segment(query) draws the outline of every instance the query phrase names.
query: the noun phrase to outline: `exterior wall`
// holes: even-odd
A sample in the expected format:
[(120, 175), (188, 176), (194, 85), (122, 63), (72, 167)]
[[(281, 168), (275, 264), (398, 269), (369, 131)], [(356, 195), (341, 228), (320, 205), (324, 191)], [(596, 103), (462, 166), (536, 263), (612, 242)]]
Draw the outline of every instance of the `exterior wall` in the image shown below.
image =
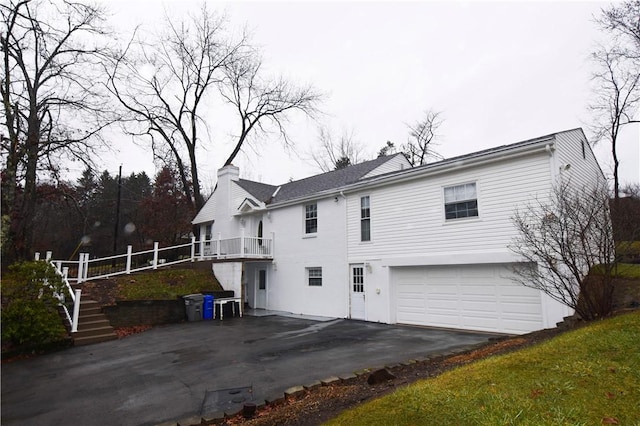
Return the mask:
[[(495, 162), (487, 165), (463, 168), (457, 171), (347, 194), (347, 234), (349, 263), (365, 263), (370, 265), (366, 273), (365, 282), (367, 321), (392, 322), (391, 308), (390, 266), (461, 264), (514, 262), (515, 257), (507, 248), (516, 233), (511, 221), (514, 209), (525, 204), (535, 196), (546, 196), (551, 187), (550, 155), (542, 150), (523, 157)], [(478, 197), (479, 217), (446, 221), (444, 215), (444, 187), (476, 181)], [(370, 196), (371, 214), (371, 242), (360, 242), (360, 196)]]
[(221, 262), (212, 264), (213, 273), (225, 291), (234, 291), (234, 297), (242, 297), (242, 278), (243, 266), (241, 262)]
[[(561, 133), (556, 136), (556, 154), (555, 165), (557, 168), (557, 179), (563, 181), (567, 178), (573, 186), (579, 189), (593, 185), (596, 177), (602, 185), (606, 183), (606, 179), (584, 134), (581, 129), (577, 129), (570, 131)], [(568, 169), (565, 168), (569, 165)]]
[[(318, 233), (307, 237), (304, 232), (304, 204), (271, 210), (269, 216), (264, 222), (265, 230), (276, 230), (275, 235), (274, 261), (268, 277), (268, 309), (279, 310), (301, 314), (334, 317), (343, 317), (347, 316), (348, 274), (345, 234), (346, 230), (346, 200), (341, 196), (317, 200), (318, 210)], [(309, 286), (306, 271), (307, 267), (322, 267), (322, 287)]]
[(411, 168), (411, 166), (406, 158), (403, 154), (398, 154), (386, 162), (380, 166), (371, 171), (366, 175), (362, 178), (366, 178), (400, 170)]
[[(398, 260), (416, 256), (433, 258), (432, 264), (442, 264), (445, 258), (455, 257), (444, 263), (476, 263), (477, 259), (471, 258), (469, 254), (480, 256), (488, 252), (504, 251), (516, 232), (510, 221), (514, 208), (525, 205), (528, 200), (539, 195), (546, 195), (550, 188), (549, 154), (541, 152), (523, 158), (467, 168), (454, 172), (347, 194), (348, 216), (347, 234), (349, 262), (363, 262), (371, 259)], [(480, 217), (445, 221), (443, 187), (476, 181)], [(371, 213), (371, 242), (360, 242), (360, 196), (370, 195)]]

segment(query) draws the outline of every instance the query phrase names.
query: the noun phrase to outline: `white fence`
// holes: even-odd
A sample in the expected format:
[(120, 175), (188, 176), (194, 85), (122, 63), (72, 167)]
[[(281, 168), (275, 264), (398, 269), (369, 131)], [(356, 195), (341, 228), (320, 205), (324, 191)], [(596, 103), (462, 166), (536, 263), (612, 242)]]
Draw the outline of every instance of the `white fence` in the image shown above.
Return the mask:
[[(155, 242), (152, 249), (136, 252), (132, 252), (132, 246), (128, 246), (125, 254), (99, 258), (91, 258), (90, 253), (80, 253), (78, 261), (51, 260), (61, 275), (66, 277), (67, 282), (81, 283), (93, 279), (100, 279), (168, 266), (182, 263), (208, 259), (273, 259), (274, 239), (272, 233), (272, 238), (252, 237), (246, 237), (242, 235), (238, 237), (223, 239), (219, 236), (215, 239), (202, 239), (198, 241), (193, 236), (190, 243), (167, 247), (159, 247), (159, 243)], [(51, 253), (47, 251), (47, 258), (51, 259)], [(37, 252), (35, 258), (40, 258)]]

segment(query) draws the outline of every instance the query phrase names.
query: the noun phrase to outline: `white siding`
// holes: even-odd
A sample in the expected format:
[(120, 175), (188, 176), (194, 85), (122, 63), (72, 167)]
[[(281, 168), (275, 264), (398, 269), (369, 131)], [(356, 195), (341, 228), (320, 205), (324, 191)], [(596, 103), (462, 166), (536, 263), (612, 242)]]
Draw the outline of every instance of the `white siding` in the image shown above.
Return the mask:
[[(557, 158), (555, 166), (558, 168), (557, 173), (558, 179), (570, 179), (571, 184), (578, 188), (588, 187), (596, 184), (605, 182), (605, 177), (584, 134), (581, 129), (577, 129), (556, 134), (556, 152)], [(570, 165), (569, 169), (565, 171), (565, 165)], [(583, 154), (583, 146), (584, 148), (584, 157)]]
[[(350, 262), (357, 262), (369, 259), (391, 258), (415, 255), (442, 255), (505, 250), (515, 234), (511, 219), (515, 208), (523, 205), (534, 197), (548, 194), (550, 183), (549, 155), (545, 151), (523, 157), (460, 170), (436, 176), (390, 185), (365, 192), (348, 194), (348, 253)], [(480, 217), (445, 221), (444, 214), (443, 187), (476, 181)], [(360, 195), (370, 195), (371, 207), (371, 243), (360, 242)]]
[[(318, 232), (312, 236), (305, 236), (304, 231), (304, 204), (275, 209), (270, 212), (270, 217), (264, 221), (266, 229), (275, 229), (274, 265), (269, 278), (268, 309), (278, 310), (301, 314), (334, 317), (347, 317), (349, 280), (346, 258), (346, 217), (345, 200), (340, 196), (336, 202), (333, 197), (316, 201), (318, 206)], [(306, 271), (308, 267), (322, 267), (322, 287), (308, 286)]]
[(411, 168), (411, 166), (403, 154), (397, 154), (392, 158), (368, 173), (362, 179), (387, 173)]

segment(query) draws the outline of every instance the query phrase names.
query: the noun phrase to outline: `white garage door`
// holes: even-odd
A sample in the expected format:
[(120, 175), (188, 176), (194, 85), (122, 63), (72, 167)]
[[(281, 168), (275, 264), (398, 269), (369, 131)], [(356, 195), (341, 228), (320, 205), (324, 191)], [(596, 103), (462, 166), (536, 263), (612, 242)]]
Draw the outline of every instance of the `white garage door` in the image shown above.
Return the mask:
[(520, 334), (543, 328), (541, 298), (540, 292), (515, 283), (508, 278), (512, 273), (509, 264), (493, 265), (457, 265), (418, 267), (400, 267), (392, 269), (392, 279), (396, 302), (396, 323)]

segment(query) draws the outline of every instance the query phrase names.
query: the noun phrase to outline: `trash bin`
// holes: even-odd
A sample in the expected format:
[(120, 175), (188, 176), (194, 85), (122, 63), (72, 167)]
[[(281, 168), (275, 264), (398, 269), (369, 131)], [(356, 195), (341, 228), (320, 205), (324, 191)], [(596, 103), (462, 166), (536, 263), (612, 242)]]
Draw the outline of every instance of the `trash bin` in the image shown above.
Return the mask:
[(204, 296), (201, 294), (193, 294), (184, 296), (186, 313), (188, 321), (201, 321), (203, 318), (203, 302)]
[(203, 319), (205, 320), (209, 320), (213, 318), (213, 306), (214, 296), (212, 295), (204, 295), (203, 298)]

